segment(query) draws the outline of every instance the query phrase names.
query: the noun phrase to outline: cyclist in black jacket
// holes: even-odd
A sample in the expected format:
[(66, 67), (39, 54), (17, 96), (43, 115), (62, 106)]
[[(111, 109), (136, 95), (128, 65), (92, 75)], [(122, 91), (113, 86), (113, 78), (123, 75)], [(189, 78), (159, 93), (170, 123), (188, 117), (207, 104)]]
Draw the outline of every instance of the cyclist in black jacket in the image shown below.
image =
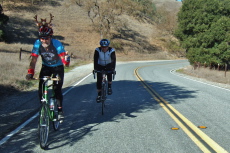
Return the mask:
[[(108, 71), (115, 71), (116, 63), (116, 58), (115, 49), (111, 47), (109, 47), (110, 43), (111, 42), (107, 39), (102, 39), (100, 42), (100, 47), (99, 47), (95, 49), (94, 58), (94, 70), (97, 71), (105, 70)], [(101, 90), (102, 77), (101, 73), (97, 73), (97, 85), (96, 83), (98, 95), (96, 99), (97, 102), (100, 102)], [(112, 86), (112, 73), (108, 73), (110, 74), (107, 74), (108, 84), (108, 95), (111, 95), (112, 93), (112, 89), (111, 84)]]

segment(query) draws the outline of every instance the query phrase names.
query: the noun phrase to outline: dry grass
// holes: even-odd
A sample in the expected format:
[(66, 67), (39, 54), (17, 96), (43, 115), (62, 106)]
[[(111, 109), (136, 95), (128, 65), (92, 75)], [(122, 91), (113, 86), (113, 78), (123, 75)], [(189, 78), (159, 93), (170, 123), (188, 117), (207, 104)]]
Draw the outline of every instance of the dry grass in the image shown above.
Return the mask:
[(187, 67), (186, 67), (180, 70), (183, 73), (188, 75), (193, 76), (197, 78), (202, 78), (209, 81), (219, 83), (226, 84), (230, 85), (230, 73), (228, 70), (225, 74), (225, 71), (220, 71), (214, 70), (207, 68), (202, 67), (194, 69), (194, 67), (193, 66), (189, 66)]

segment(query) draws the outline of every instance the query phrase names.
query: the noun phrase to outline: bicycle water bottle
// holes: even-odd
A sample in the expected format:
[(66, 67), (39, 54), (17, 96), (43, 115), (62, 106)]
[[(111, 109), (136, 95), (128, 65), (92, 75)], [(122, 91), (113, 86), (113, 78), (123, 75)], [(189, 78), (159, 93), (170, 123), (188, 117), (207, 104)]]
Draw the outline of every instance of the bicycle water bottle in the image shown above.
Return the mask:
[(52, 96), (50, 99), (50, 110), (54, 110), (54, 100), (55, 100)]

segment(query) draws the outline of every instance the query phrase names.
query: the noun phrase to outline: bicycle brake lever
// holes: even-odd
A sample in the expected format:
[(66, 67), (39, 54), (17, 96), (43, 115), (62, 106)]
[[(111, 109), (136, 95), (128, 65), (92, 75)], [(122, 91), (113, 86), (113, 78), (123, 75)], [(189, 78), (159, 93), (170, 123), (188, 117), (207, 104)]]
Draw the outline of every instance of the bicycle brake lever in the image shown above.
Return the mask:
[(96, 70), (94, 70), (92, 71), (94, 78), (95, 80), (95, 76)]
[(114, 69), (113, 74), (113, 81), (115, 79), (116, 71)]

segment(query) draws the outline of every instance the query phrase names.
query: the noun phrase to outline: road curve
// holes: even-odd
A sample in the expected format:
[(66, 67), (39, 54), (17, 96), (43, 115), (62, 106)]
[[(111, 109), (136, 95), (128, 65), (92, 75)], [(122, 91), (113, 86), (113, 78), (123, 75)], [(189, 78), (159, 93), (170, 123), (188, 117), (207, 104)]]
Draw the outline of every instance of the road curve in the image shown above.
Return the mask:
[[(149, 93), (147, 89), (135, 75), (135, 69), (139, 68), (138, 73), (147, 85), (179, 112), (197, 127), (200, 126), (207, 127), (200, 130), (217, 144), (225, 151), (230, 151), (228, 134), (230, 131), (230, 126), (226, 119), (230, 114), (228, 110), (230, 104), (228, 100), (229, 91), (192, 80), (180, 75), (172, 73), (172, 70), (185, 66), (189, 64), (186, 60), (178, 60), (174, 61), (155, 61), (135, 62), (119, 63), (117, 67), (117, 74), (113, 83), (113, 94), (107, 98), (105, 112), (102, 117), (100, 110), (101, 105), (95, 102), (96, 94), (95, 80), (91, 74), (80, 82), (78, 80), (70, 86), (64, 87), (64, 92), (68, 92), (64, 96), (64, 109), (66, 118), (59, 131), (55, 132), (51, 128), (49, 143), (47, 150), (50, 152), (82, 152), (86, 153), (97, 152), (105, 152), (109, 153), (118, 152), (144, 152), (148, 153), (157, 152), (173, 152), (177, 153), (192, 152), (203, 152), (199, 146), (186, 134), (178, 124), (164, 109), (154, 97)], [(37, 117), (28, 124), (6, 142), (0, 146), (0, 153), (11, 152), (47, 152), (40, 149), (37, 137)], [(206, 149), (212, 152), (213, 148), (205, 146)], [(200, 137), (199, 141), (202, 141)]]

